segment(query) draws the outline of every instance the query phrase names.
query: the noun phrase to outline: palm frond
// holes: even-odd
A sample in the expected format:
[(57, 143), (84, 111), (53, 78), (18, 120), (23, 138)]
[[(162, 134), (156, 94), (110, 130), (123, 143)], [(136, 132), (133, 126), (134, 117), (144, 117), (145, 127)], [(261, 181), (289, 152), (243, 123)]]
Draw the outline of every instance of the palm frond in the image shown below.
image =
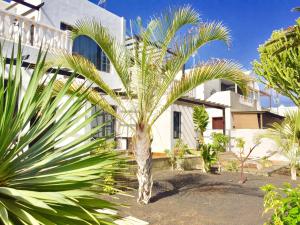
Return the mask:
[(190, 34), (188, 33), (178, 40), (174, 41), (172, 50), (173, 54), (167, 59), (164, 65), (162, 70), (164, 71), (160, 84), (154, 86), (159, 90), (155, 90), (156, 94), (156, 98), (155, 99), (156, 103), (152, 110), (153, 112), (172, 83), (176, 76), (191, 57), (203, 46), (213, 41), (223, 41), (227, 44), (230, 44), (230, 39), (229, 30), (219, 22), (211, 22), (209, 23), (201, 23), (196, 29), (194, 33)]
[(98, 45), (103, 51), (113, 65), (116, 72), (120, 78), (129, 98), (131, 93), (130, 86), (130, 77), (129, 68), (131, 64), (131, 57), (125, 46), (118, 41), (111, 35), (107, 29), (94, 19), (84, 19), (76, 22), (76, 23), (72, 32), (72, 39), (74, 40), (77, 36), (83, 35), (88, 37), (95, 41)]
[(178, 99), (188, 92), (200, 85), (208, 81), (218, 79), (223, 79), (231, 81), (235, 83), (240, 87), (244, 94), (247, 94), (249, 82), (251, 81), (251, 78), (245, 75), (241, 70), (241, 66), (231, 61), (223, 60), (212, 60), (214, 61), (207, 62), (200, 65), (193, 69), (187, 74), (178, 82), (174, 83), (170, 91), (167, 95), (167, 99), (165, 103), (159, 111), (157, 115), (153, 118), (152, 123), (154, 123), (159, 116), (172, 104)]
[[(67, 68), (84, 77), (93, 83), (97, 85), (100, 90), (109, 96), (122, 108), (126, 111), (121, 100), (119, 95), (106, 84), (101, 77), (101, 76), (94, 64), (84, 57), (80, 55), (73, 54), (73, 55), (66, 52), (55, 52), (47, 61), (47, 67), (56, 66), (62, 68)], [(101, 94), (91, 88), (88, 90), (89, 94), (87, 96), (89, 101), (94, 104), (100, 105), (101, 109), (109, 113), (119, 119), (126, 124), (126, 121), (119, 115), (114, 110), (109, 104), (101, 95)], [(70, 88), (69, 93), (73, 93), (76, 85), (75, 82)], [(56, 85), (61, 87), (63, 85), (62, 80), (56, 82)]]
[(295, 111), (288, 111), (285, 118), (283, 122), (279, 123), (276, 122), (272, 124), (271, 128), (268, 129), (267, 132), (259, 136), (259, 138), (267, 138), (271, 139), (275, 142), (279, 149), (280, 153), (283, 153), (289, 160), (291, 164), (295, 165), (300, 162), (300, 113), (299, 109)]

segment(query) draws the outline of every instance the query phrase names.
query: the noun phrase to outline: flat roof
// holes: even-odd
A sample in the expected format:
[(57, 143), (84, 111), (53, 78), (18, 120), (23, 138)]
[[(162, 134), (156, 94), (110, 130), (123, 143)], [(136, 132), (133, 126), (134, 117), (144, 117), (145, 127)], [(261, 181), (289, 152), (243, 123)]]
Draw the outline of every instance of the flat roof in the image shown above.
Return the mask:
[(259, 114), (257, 113), (263, 114), (267, 114), (281, 118), (285, 118), (285, 117), (275, 113), (271, 112), (268, 110), (247, 110), (245, 111), (235, 110), (230, 111), (233, 113), (242, 114)]
[(222, 109), (228, 108), (231, 106), (226, 105), (213, 102), (204, 100), (194, 99), (187, 97), (181, 97), (183, 98), (179, 98), (176, 102), (182, 102), (194, 104), (199, 105), (203, 105), (209, 108), (213, 108)]

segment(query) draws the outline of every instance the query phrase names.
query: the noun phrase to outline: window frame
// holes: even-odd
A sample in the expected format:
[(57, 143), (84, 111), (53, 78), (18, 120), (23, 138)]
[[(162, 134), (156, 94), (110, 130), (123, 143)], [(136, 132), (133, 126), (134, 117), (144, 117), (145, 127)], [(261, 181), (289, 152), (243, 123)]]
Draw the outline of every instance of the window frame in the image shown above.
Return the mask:
[[(93, 129), (98, 126), (102, 124), (104, 124), (93, 136), (93, 138), (97, 139), (98, 138), (107, 138), (105, 137), (113, 138), (115, 137), (116, 121), (115, 117), (108, 113), (102, 110), (102, 112), (98, 115), (95, 118), (92, 122), (91, 125), (91, 129)], [(101, 110), (98, 106), (94, 105), (93, 106), (92, 113), (95, 113)], [(115, 107), (113, 106), (111, 107), (115, 109)], [(96, 123), (95, 127), (94, 124), (94, 123)], [(110, 132), (108, 131), (109, 129), (110, 131)], [(106, 118), (109, 117), (111, 118)]]
[(181, 137), (181, 126), (182, 128), (181, 112), (179, 111), (173, 111), (173, 138), (176, 139), (180, 139)]
[[(111, 65), (110, 61), (104, 52), (92, 39), (87, 36), (82, 35), (80, 36), (79, 36), (73, 40), (72, 49), (72, 54), (77, 54), (83, 56), (93, 63), (98, 70), (102, 72), (111, 73)], [(86, 54), (83, 54), (79, 52), (74, 51), (74, 44), (76, 43), (76, 39), (78, 38), (87, 38), (91, 45), (91, 43), (95, 44), (96, 49), (94, 53), (96, 54), (96, 58), (92, 59), (87, 56), (87, 51)], [(61, 22), (60, 25), (60, 29), (66, 31), (72, 31), (73, 28), (72, 25), (66, 24), (68, 23)], [(80, 49), (80, 40), (78, 40), (79, 44), (78, 45), (76, 48)]]

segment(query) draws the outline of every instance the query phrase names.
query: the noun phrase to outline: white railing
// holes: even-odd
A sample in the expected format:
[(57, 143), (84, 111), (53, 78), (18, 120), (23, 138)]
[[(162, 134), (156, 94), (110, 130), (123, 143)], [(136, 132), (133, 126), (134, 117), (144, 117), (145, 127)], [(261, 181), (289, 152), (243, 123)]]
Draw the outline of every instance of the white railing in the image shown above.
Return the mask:
[(253, 106), (254, 104), (254, 99), (249, 97), (246, 97), (242, 95), (239, 95), (239, 102), (242, 104), (249, 106)]
[(22, 16), (17, 15), (6, 11), (0, 10), (0, 38), (16, 42), (18, 41), (19, 36), (21, 36), (22, 42), (23, 44), (38, 47), (40, 47), (42, 43), (45, 47), (49, 47), (49, 50), (62, 49), (70, 51), (70, 40), (68, 36), (67, 31), (62, 31), (52, 27), (39, 23), (35, 21)]

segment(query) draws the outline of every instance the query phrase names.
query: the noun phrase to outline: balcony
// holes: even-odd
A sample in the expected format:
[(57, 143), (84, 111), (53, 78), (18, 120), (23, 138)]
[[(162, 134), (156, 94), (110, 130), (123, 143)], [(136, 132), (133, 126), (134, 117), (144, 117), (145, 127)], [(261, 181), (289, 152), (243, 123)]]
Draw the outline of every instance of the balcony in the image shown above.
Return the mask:
[(39, 48), (42, 44), (50, 50), (65, 50), (70, 51), (71, 47), (71, 43), (67, 31), (62, 31), (52, 27), (39, 23), (35, 21), (22, 16), (17, 15), (6, 11), (0, 10), (0, 38), (6, 40), (14, 42), (18, 41), (19, 36), (21, 36), (21, 40), (23, 45)]
[(246, 97), (242, 95), (239, 95), (239, 103), (240, 103), (247, 106), (252, 107), (254, 106), (254, 99), (250, 97)]

